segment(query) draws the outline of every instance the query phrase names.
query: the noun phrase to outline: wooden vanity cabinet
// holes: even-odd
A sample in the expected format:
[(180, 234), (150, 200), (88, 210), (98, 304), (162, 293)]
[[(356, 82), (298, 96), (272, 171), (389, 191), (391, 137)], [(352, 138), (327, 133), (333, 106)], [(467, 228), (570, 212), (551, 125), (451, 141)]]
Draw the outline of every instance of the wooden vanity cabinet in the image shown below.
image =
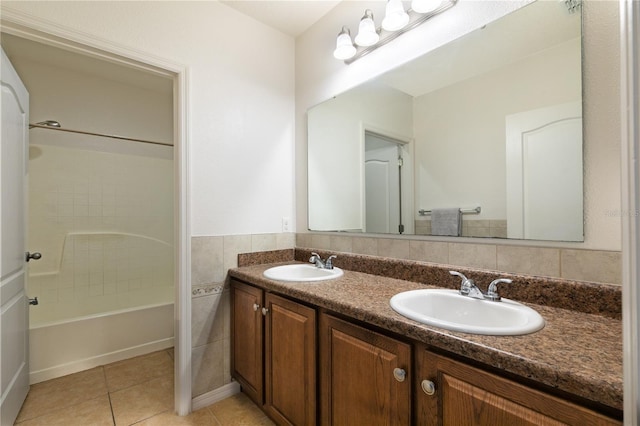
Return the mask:
[(230, 291), (231, 299), (231, 373), (241, 386), (244, 393), (261, 407), (264, 403), (264, 395), (263, 388), (264, 376), (263, 339), (264, 333), (263, 316), (261, 310), (264, 305), (264, 292), (260, 289), (232, 279)]
[(621, 425), (622, 423), (581, 406), (451, 359), (431, 352), (421, 345), (417, 345), (415, 355), (414, 408), (415, 424), (429, 426), (457, 426), (461, 425), (494, 426), (502, 426), (589, 425)]
[(320, 318), (320, 360), (321, 408), (320, 419), (322, 425), (411, 425), (411, 346), (405, 343), (330, 315), (322, 314)]
[(314, 309), (232, 279), (231, 283), (232, 315), (232, 374), (241, 385), (244, 392), (259, 405), (273, 420), (282, 425), (315, 425), (317, 416), (316, 403), (316, 313)]

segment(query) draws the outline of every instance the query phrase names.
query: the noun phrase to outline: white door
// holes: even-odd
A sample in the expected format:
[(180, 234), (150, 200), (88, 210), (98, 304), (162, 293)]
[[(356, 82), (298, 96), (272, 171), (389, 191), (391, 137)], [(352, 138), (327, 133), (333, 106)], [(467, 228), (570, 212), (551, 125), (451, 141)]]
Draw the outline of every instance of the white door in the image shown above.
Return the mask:
[(26, 273), (25, 258), (25, 195), (28, 154), (28, 93), (8, 59), (3, 50), (0, 74), (1, 86), (1, 134), (0, 157), (0, 184), (1, 188), (0, 205), (0, 331), (0, 380), (1, 384), (0, 425), (12, 425), (29, 390), (28, 343), (28, 299), (25, 292), (25, 277)]
[(582, 159), (582, 123), (580, 103), (568, 103), (512, 115), (506, 118), (507, 140), (507, 230), (508, 238), (521, 238), (542, 240), (583, 241), (583, 182)]
[(365, 231), (371, 233), (399, 233), (399, 227), (401, 223), (399, 149), (397, 144), (367, 132), (365, 136)]

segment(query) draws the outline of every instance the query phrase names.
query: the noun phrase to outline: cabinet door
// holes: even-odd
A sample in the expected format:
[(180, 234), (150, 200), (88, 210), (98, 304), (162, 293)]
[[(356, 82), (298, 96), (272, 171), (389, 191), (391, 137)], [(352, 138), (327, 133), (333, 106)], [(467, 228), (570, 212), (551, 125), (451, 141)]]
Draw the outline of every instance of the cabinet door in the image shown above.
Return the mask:
[(265, 320), (265, 354), (266, 358), (265, 369), (265, 409), (278, 424), (307, 425), (314, 425), (316, 421), (316, 310), (269, 293), (264, 297), (267, 309)]
[(411, 416), (411, 383), (410, 379), (411, 347), (407, 344), (328, 315), (320, 315), (320, 341), (321, 421), (323, 425), (409, 425)]
[[(419, 347), (416, 351), (416, 371), (415, 390), (416, 424), (430, 426), (434, 425), (449, 426), (469, 425), (508, 426), (585, 425), (620, 425), (621, 423), (586, 408), (530, 388), (520, 384), (436, 354)], [(423, 387), (423, 381), (433, 382), (435, 393), (428, 396)], [(430, 384), (425, 382), (424, 387), (428, 392)]]
[(264, 403), (263, 390), (263, 322), (261, 310), (263, 306), (263, 290), (231, 279), (231, 330), (232, 336), (231, 341), (232, 361), (231, 370), (234, 377), (241, 385), (244, 392), (260, 406)]

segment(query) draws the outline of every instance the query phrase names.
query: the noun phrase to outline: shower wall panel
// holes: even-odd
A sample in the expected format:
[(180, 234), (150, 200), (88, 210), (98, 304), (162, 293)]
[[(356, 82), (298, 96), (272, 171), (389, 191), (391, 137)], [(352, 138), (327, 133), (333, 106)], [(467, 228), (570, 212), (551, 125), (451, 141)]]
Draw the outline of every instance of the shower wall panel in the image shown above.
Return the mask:
[[(40, 298), (41, 305), (32, 311), (33, 322), (45, 322), (173, 300), (173, 161), (165, 155), (146, 156), (45, 145), (32, 145), (30, 149), (29, 218), (29, 250), (42, 252), (43, 257), (39, 262), (30, 262), (29, 293)], [(158, 146), (157, 150), (172, 150)]]

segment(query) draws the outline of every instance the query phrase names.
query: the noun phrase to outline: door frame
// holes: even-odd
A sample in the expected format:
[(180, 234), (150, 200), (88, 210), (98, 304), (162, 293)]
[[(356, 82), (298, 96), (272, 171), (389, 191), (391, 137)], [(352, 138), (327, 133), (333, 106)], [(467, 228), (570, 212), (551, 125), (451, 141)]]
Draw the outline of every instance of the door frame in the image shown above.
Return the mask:
[(85, 55), (173, 78), (174, 106), (174, 185), (175, 189), (174, 202), (175, 224), (175, 266), (174, 343), (175, 348), (174, 377), (175, 381), (174, 408), (177, 414), (182, 416), (190, 413), (192, 404), (191, 379), (191, 301), (190, 284), (191, 280), (190, 209), (189, 160), (189, 134), (188, 130), (189, 116), (188, 106), (189, 68), (180, 64), (141, 52), (132, 50), (124, 46), (78, 32), (20, 13), (3, 9), (1, 23), (2, 31), (20, 37)]
[(640, 425), (640, 348), (640, 340), (637, 335), (640, 325), (640, 289), (638, 285), (640, 281), (640, 217), (637, 213), (640, 208), (640, 167), (637, 159), (640, 146), (640, 57), (640, 2), (633, 0), (620, 0), (620, 10), (621, 90), (620, 94), (621, 120), (621, 139), (622, 203), (621, 207), (622, 231), (622, 281), (623, 345), (624, 423), (631, 425)]

